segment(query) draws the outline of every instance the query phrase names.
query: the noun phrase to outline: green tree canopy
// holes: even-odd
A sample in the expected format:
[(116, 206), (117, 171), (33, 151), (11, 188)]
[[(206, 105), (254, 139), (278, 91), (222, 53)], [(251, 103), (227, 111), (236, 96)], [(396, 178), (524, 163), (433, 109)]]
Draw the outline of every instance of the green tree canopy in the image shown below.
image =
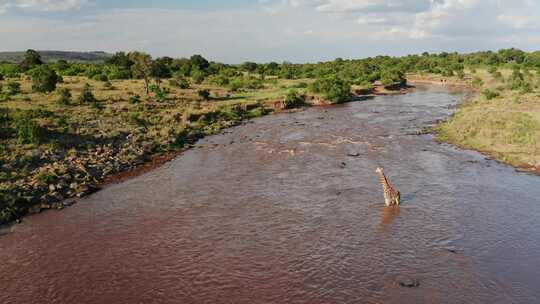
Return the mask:
[(61, 78), (57, 75), (55, 71), (51, 69), (48, 65), (41, 65), (31, 71), (32, 83), (32, 90), (43, 93), (51, 92), (55, 90), (57, 84)]

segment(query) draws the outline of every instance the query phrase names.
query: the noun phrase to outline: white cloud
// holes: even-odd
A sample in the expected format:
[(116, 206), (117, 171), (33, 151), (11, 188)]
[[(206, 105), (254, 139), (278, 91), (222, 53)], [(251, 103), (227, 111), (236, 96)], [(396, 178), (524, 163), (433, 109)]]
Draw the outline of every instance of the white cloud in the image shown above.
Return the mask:
[(15, 8), (23, 10), (40, 11), (67, 11), (75, 9), (79, 9), (88, 1), (84, 0), (0, 0), (0, 13), (4, 13), (10, 8)]
[(314, 61), (339, 57), (363, 57), (381, 54), (398, 55), (428, 51), (469, 51), (510, 47), (517, 47), (530, 50), (537, 48), (539, 39), (537, 33), (540, 26), (540, 3), (531, 0), (460, 0), (259, 0), (260, 8), (220, 10), (120, 9), (109, 11), (94, 10), (93, 15), (82, 10), (79, 18), (60, 18), (56, 15), (38, 14), (33, 17), (18, 17), (9, 13), (18, 2), (19, 9), (43, 11), (77, 9), (85, 1), (0, 0), (0, 10), (7, 8), (8, 12), (0, 17), (0, 50), (40, 49), (95, 50), (115, 51), (136, 49), (150, 52), (155, 55), (184, 56), (199, 53), (216, 60), (228, 62), (241, 62), (247, 60), (266, 61), (271, 60)]
[(385, 12), (392, 11), (412, 11), (410, 12), (422, 11), (428, 8), (431, 4), (432, 0), (323, 0), (318, 2), (322, 2), (317, 6), (317, 10), (324, 12), (355, 12), (362, 11), (360, 12), (373, 11)]
[(10, 5), (8, 1), (6, 0), (0, 0), (0, 14), (1, 14), (5, 13)]

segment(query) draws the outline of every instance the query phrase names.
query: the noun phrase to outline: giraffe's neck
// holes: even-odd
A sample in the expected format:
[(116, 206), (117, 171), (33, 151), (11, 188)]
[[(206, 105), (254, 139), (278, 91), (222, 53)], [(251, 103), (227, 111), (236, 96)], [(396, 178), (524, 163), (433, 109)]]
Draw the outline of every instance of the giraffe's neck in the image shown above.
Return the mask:
[(381, 182), (385, 192), (391, 190), (389, 189), (393, 189), (392, 188), (387, 179), (384, 173), (383, 172), (379, 172), (380, 180)]

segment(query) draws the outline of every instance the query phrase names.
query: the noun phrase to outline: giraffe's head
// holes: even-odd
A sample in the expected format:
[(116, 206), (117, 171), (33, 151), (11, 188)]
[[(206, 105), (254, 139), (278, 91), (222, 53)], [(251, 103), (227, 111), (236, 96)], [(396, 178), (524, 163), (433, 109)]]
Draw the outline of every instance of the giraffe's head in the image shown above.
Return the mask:
[(380, 167), (378, 167), (375, 172), (381, 174), (379, 173), (383, 173), (383, 169)]

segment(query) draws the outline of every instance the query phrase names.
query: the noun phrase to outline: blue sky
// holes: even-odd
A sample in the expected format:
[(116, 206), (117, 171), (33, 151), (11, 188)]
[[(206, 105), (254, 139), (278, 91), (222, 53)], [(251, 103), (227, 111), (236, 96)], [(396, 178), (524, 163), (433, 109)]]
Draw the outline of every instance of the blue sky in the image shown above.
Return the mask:
[(199, 53), (213, 60), (234, 63), (246, 61), (287, 61), (300, 62), (329, 60), (337, 57), (356, 58), (379, 55), (403, 55), (411, 53), (450, 51), (469, 51), (517, 47), (527, 50), (535, 50), (540, 44), (540, 1), (534, 0), (281, 0), (204, 0), (113, 1), (99, 0), (0, 0), (0, 51), (35, 49), (78, 50), (84, 51), (101, 50), (110, 52), (136, 50), (146, 51), (155, 56), (168, 56), (179, 57)]

